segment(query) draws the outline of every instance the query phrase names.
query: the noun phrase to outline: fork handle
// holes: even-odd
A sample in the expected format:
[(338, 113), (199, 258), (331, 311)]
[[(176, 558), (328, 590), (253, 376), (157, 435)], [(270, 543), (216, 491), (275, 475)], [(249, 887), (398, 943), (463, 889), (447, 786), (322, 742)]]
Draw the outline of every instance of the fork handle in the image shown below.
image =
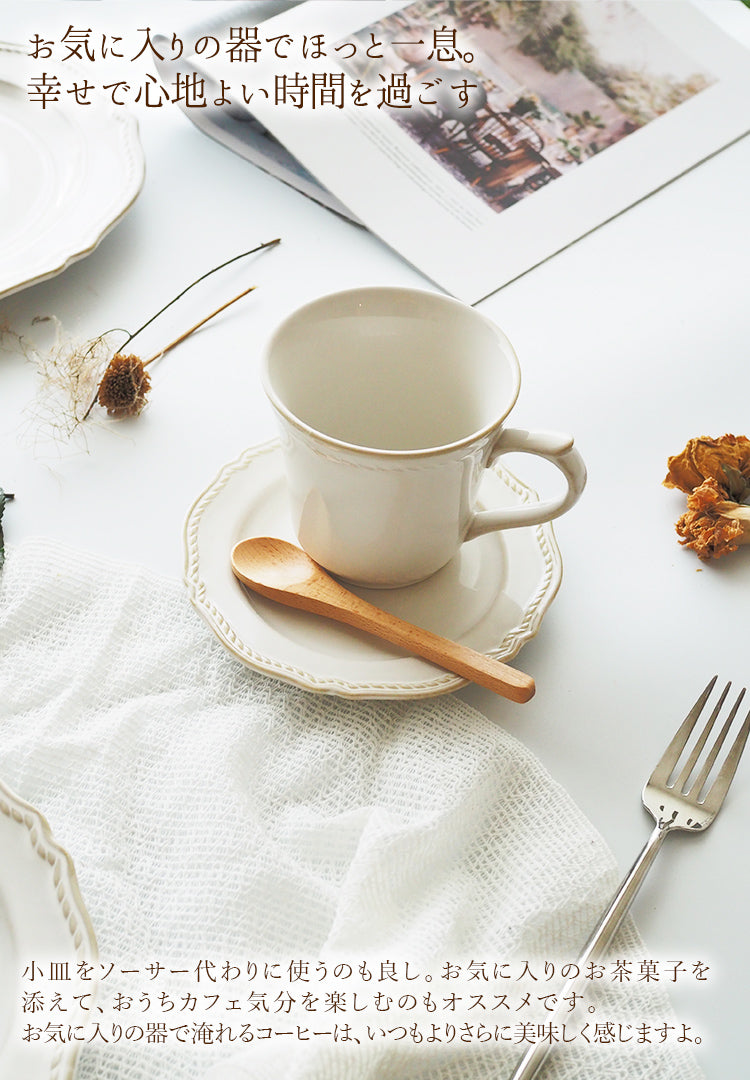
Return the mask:
[[(635, 862), (623, 880), (590, 936), (577, 961), (577, 966), (582, 969), (586, 964), (597, 960), (602, 956), (621, 924), (636, 896), (669, 830), (667, 826), (656, 825)], [(533, 1080), (552, 1047), (552, 1042), (535, 1043), (527, 1050), (508, 1080)], [(551, 1015), (551, 1022), (558, 1020), (563, 1010), (564, 998), (568, 990), (573, 988), (574, 979), (567, 981), (558, 993), (557, 1004)]]

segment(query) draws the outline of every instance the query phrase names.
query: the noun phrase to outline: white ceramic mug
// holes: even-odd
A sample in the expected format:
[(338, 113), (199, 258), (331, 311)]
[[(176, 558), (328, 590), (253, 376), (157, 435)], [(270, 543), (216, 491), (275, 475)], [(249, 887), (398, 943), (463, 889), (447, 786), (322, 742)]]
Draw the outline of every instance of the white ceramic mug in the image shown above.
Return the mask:
[[(585, 466), (570, 436), (505, 428), (504, 421), (515, 402), (520, 388), (520, 366), (509, 340), (490, 320), (466, 305), (436, 293), (410, 289), (379, 287), (354, 289), (325, 296), (302, 307), (286, 319), (271, 337), (264, 358), (263, 386), (279, 420), (293, 522), (301, 546), (321, 565), (349, 582), (376, 587), (407, 585), (424, 579), (449, 562), (462, 543), (490, 531), (536, 524), (560, 516), (578, 500), (586, 481)], [(504, 453), (522, 451), (550, 459), (566, 477), (566, 493), (553, 500), (480, 511), (474, 504), (483, 471)]]

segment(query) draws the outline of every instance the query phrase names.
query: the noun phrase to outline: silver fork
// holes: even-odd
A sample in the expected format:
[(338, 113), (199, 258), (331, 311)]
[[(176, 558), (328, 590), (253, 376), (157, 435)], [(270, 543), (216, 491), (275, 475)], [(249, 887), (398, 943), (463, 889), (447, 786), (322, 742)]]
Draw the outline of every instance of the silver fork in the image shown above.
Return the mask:
[[(731, 685), (727, 683), (700, 734), (682, 764), (683, 752), (717, 680), (713, 677), (670, 742), (643, 789), (642, 802), (654, 819), (655, 826), (643, 849), (597, 924), (577, 961), (578, 969), (601, 958), (629, 909), (666, 836), (674, 830), (701, 831), (708, 827), (719, 812), (738, 765), (750, 728), (749, 711), (719, 768), (717, 760), (740, 706), (745, 690), (741, 690), (703, 761), (699, 761), (722, 709)], [(509, 1080), (533, 1080), (552, 1046), (550, 1041), (536, 1043), (527, 1050)], [(555, 1020), (562, 1010), (562, 1001), (572, 984), (571, 979), (558, 994), (558, 1008), (548, 1019)]]

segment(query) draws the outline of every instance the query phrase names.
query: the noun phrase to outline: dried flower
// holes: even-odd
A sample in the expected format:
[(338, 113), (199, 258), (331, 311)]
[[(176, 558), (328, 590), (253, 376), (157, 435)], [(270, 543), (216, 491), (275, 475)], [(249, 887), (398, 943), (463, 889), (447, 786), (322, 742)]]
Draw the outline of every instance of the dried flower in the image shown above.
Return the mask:
[(115, 350), (108, 344), (107, 335), (85, 342), (71, 338), (54, 316), (37, 316), (32, 320), (33, 324), (46, 323), (54, 327), (54, 339), (51, 345), (43, 347), (6, 327), (0, 326), (0, 351), (10, 348), (18, 351), (37, 371), (37, 384), (35, 398), (25, 409), (19, 436), (26, 444), (36, 447), (48, 440), (57, 443), (69, 442), (84, 435), (83, 424), (92, 396), (96, 391), (100, 373), (105, 369)]
[(108, 415), (119, 418), (138, 415), (146, 403), (151, 381), (144, 364), (137, 356), (118, 353), (113, 357), (102, 378), (98, 390), (98, 403), (107, 410)]
[(750, 543), (750, 441), (746, 437), (727, 434), (717, 439), (706, 437), (691, 439), (681, 453), (669, 458), (665, 486), (682, 490), (688, 494), (686, 513), (676, 522), (676, 531), (681, 538), (680, 543), (694, 551), (701, 560), (717, 559), (736, 550), (741, 545)]
[[(139, 415), (146, 403), (152, 380), (145, 369), (221, 312), (253, 290), (254, 286), (246, 289), (207, 315), (146, 361), (124, 351), (132, 340), (198, 283), (237, 260), (280, 243), (278, 238), (235, 256), (208, 271), (192, 282), (132, 333), (125, 330), (110, 330), (89, 341), (82, 342), (69, 339), (55, 317), (38, 317), (33, 322), (52, 322), (56, 329), (56, 339), (51, 349), (42, 352), (18, 335), (0, 328), (0, 336), (12, 337), (29, 360), (36, 364), (40, 377), (34, 420), (47, 428), (53, 439), (70, 439), (82, 431), (84, 423), (97, 405), (104, 407), (111, 418), (119, 418)], [(113, 334), (126, 335), (115, 349), (112, 342)]]
[(712, 477), (721, 484), (727, 485), (727, 470), (736, 471), (750, 483), (750, 440), (745, 437), (727, 434), (716, 439), (705, 437), (691, 439), (681, 453), (668, 459), (668, 474), (664, 481), (665, 486), (679, 489), (689, 494), (707, 478)]

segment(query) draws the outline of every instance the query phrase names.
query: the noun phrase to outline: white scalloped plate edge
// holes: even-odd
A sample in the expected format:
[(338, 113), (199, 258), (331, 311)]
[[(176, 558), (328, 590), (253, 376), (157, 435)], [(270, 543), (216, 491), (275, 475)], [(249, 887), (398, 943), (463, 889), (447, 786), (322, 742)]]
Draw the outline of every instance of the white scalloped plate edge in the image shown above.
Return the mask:
[[(71, 265), (91, 254), (108, 233), (120, 222), (132, 207), (142, 189), (145, 177), (145, 157), (141, 146), (137, 120), (127, 111), (112, 109), (107, 114), (116, 135), (112, 141), (117, 147), (120, 154), (122, 167), (108, 192), (106, 201), (93, 217), (90, 211), (91, 200), (89, 191), (85, 204), (85, 218), (75, 223), (79, 233), (75, 239), (71, 238), (69, 220), (62, 225), (60, 238), (47, 239), (50, 249), (39, 254), (40, 245), (44, 250), (44, 239), (37, 238), (29, 247), (29, 264), (18, 271), (20, 278), (15, 274), (0, 272), (0, 299), (33, 285), (57, 276)], [(5, 52), (15, 56), (26, 56), (22, 45), (0, 40), (0, 59)]]
[[(47, 819), (34, 807), (11, 790), (4, 782), (0, 779), (0, 814), (28, 831), (33, 850), (51, 870), (54, 895), (50, 902), (58, 907), (70, 939), (69, 944), (74, 959), (94, 963), (99, 957), (94, 929), (82, 899), (72, 858), (55, 840)], [(43, 1068), (45, 1080), (73, 1080), (80, 1044), (73, 1042), (62, 1046), (59, 1050), (55, 1047), (48, 1064), (36, 1063), (39, 1068)], [(4, 1050), (0, 1046), (0, 1075), (5, 1075), (2, 1071)], [(11, 868), (5, 865), (4, 882), (8, 881)], [(32, 1080), (32, 1072), (24, 1072), (24, 1080)]]

